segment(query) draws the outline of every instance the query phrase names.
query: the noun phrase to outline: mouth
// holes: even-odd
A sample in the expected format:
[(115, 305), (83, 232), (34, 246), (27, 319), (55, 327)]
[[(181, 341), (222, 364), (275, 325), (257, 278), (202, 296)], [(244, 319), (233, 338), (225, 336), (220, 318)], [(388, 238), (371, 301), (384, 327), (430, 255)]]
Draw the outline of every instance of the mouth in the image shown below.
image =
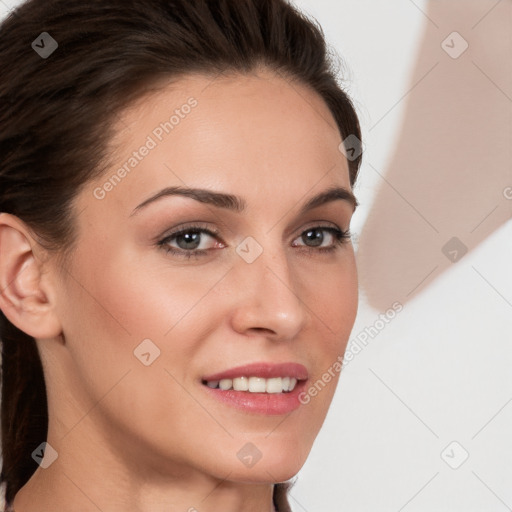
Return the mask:
[(245, 411), (261, 414), (286, 414), (300, 407), (299, 394), (304, 388), (309, 377), (307, 369), (302, 365), (295, 363), (272, 364), (268, 363), (256, 363), (239, 367), (233, 368), (226, 371), (203, 377), (201, 382), (206, 392), (212, 397), (226, 404)]
[(226, 378), (218, 380), (202, 380), (202, 383), (212, 389), (219, 389), (224, 391), (233, 390), (242, 392), (275, 394), (273, 393), (289, 393), (293, 391), (297, 385), (298, 379), (289, 376), (283, 377), (265, 378), (254, 376), (242, 376), (232, 379)]
[(307, 368), (302, 364), (291, 362), (277, 363), (258, 362), (245, 365), (239, 366), (220, 372), (202, 377), (202, 383), (212, 389), (231, 390), (253, 393), (285, 393), (293, 391), (299, 381), (307, 380), (309, 376)]

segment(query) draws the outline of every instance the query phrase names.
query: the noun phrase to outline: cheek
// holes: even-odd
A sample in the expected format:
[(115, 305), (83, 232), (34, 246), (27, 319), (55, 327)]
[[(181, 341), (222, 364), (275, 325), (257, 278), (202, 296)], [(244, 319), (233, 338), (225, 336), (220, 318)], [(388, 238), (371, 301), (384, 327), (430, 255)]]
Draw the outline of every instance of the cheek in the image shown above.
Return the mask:
[(357, 272), (354, 264), (343, 268), (339, 273), (332, 273), (324, 280), (325, 290), (321, 294), (321, 305), (319, 305), (320, 315), (333, 335), (337, 334), (338, 341), (345, 339), (349, 335), (354, 323), (358, 307), (358, 291)]
[[(199, 439), (204, 428), (205, 412), (194, 398), (195, 390), (189, 385), (195, 369), (193, 363), (204, 339), (204, 324), (196, 318), (204, 303), (197, 303), (222, 275), (190, 278), (193, 274), (174, 270), (172, 278), (169, 272), (141, 262), (136, 256), (114, 252), (109, 248), (88, 257), (77, 258), (69, 282), (59, 296), (67, 298), (61, 306), (61, 316), (70, 356), (67, 360), (67, 380), (73, 382), (68, 391), (80, 400), (83, 411), (93, 410), (90, 418), (102, 423), (116, 444), (131, 438), (138, 438), (142, 447), (152, 447), (151, 453), (160, 448), (173, 457), (181, 457), (183, 449), (174, 439)], [(143, 351), (137, 351), (139, 358), (133, 353), (143, 340), (152, 340)], [(208, 428), (217, 435), (223, 434), (213, 421)], [(142, 354), (147, 352), (152, 364), (144, 365)], [(201, 418), (203, 422), (195, 423), (196, 418)]]
[(349, 251), (341, 265), (337, 265), (330, 268), (323, 268), (320, 273), (308, 280), (309, 295), (306, 304), (310, 305), (311, 315), (313, 319), (311, 339), (314, 343), (306, 347), (309, 358), (314, 364), (304, 399), (307, 403), (304, 408), (304, 420), (310, 424), (312, 431), (319, 429), (333, 398), (340, 375), (342, 359), (356, 318), (358, 306), (358, 286), (357, 271), (353, 251)]
[[(310, 272), (304, 287), (304, 301), (310, 312), (311, 317), (317, 331), (315, 338), (320, 344), (321, 348), (316, 347), (316, 359), (321, 358), (324, 364), (331, 364), (344, 350), (354, 324), (358, 308), (358, 285), (357, 270), (353, 250), (348, 248), (342, 260), (332, 265), (319, 266), (319, 270), (315, 272)], [(314, 351), (310, 355), (315, 356)]]
[[(193, 363), (208, 336), (208, 331), (222, 315), (222, 305), (211, 297), (215, 295), (215, 286), (226, 272), (226, 268), (217, 268), (209, 272), (199, 272), (195, 269), (166, 265), (164, 256), (159, 255), (143, 258), (136, 250), (124, 249), (118, 244), (105, 245), (92, 254), (82, 254), (74, 261), (73, 278), (59, 296), (65, 297), (62, 313), (64, 334), (70, 339), (69, 348), (76, 365), (87, 382), (94, 378), (96, 392), (100, 393), (129, 369), (140, 375), (141, 387), (158, 387), (163, 379), (167, 388), (171, 379), (165, 368), (180, 382), (190, 378), (195, 370)], [(143, 355), (149, 352), (145, 362), (155, 361), (145, 367)]]
[(109, 248), (76, 262), (77, 282), (73, 293), (75, 304), (80, 304), (76, 314), (85, 322), (90, 319), (89, 328), (100, 333), (118, 348), (134, 348), (136, 343), (148, 338), (168, 341), (172, 336), (173, 331), (194, 309), (202, 295), (215, 283), (222, 274), (218, 276), (203, 273), (165, 265), (163, 255), (143, 259), (136, 250), (124, 249), (118, 246)]

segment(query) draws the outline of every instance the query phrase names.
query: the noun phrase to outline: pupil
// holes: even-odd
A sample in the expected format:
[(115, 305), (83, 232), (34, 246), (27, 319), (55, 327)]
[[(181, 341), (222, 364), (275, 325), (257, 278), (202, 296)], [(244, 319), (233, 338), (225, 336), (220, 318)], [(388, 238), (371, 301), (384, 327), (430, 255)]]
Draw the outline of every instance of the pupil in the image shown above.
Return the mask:
[[(306, 237), (308, 237), (310, 242), (313, 242), (313, 246), (321, 245), (323, 241), (323, 233), (322, 231), (317, 229), (313, 229), (306, 232)], [(316, 233), (316, 236), (313, 236), (309, 238), (309, 235), (313, 233)]]
[[(183, 249), (196, 249), (199, 244), (199, 237), (200, 233), (196, 232), (191, 232), (189, 233), (183, 234), (178, 237), (177, 240), (178, 245)], [(179, 239), (183, 239), (185, 240), (185, 244), (179, 244)], [(185, 247), (181, 247), (181, 245), (185, 245)], [(187, 244), (191, 244), (192, 245), (187, 245)]]

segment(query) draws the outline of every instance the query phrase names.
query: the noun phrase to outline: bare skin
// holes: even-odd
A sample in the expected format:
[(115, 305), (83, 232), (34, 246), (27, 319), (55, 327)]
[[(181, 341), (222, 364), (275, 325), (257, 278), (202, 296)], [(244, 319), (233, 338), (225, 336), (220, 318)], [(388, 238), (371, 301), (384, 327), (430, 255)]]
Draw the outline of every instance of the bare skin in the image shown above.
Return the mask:
[[(251, 512), (272, 511), (273, 484), (292, 478), (304, 464), (327, 413), (339, 376), (339, 372), (306, 404), (283, 416), (242, 411), (210, 397), (201, 381), (202, 376), (252, 362), (297, 362), (307, 367), (310, 385), (316, 382), (344, 352), (357, 311), (357, 273), (351, 240), (337, 244), (334, 235), (324, 229), (321, 245), (312, 244), (304, 232), (320, 226), (348, 230), (354, 207), (347, 199), (334, 200), (300, 214), (300, 208), (312, 197), (335, 185), (351, 191), (347, 161), (338, 148), (342, 138), (327, 107), (316, 93), (266, 70), (256, 75), (221, 77), (191, 76), (151, 94), (122, 113), (115, 139), (115, 159), (108, 173), (79, 192), (75, 205), (79, 238), (67, 271), (43, 251), (26, 225), (12, 215), (0, 214), (0, 306), (11, 322), (36, 339), (45, 370), (50, 415), (48, 442), (59, 456), (47, 469), (39, 468), (14, 499), (15, 512), (83, 511), (134, 512), (195, 511)], [(241, 196), (247, 205), (243, 212), (230, 211), (181, 196), (165, 196), (133, 212), (138, 205), (167, 186), (202, 188)], [(113, 187), (104, 184), (148, 139), (154, 129), (192, 96), (198, 104), (173, 127), (142, 159)], [(199, 223), (218, 235), (201, 234), (199, 250), (207, 250), (204, 256), (190, 259), (170, 253), (156, 243), (178, 229)], [(250, 264), (235, 249), (250, 235), (263, 250)], [(147, 367), (133, 352), (147, 338), (161, 351)], [(261, 459), (250, 468), (236, 454), (249, 442), (261, 452)], [(191, 253), (181, 238), (166, 242), (168, 247)]]

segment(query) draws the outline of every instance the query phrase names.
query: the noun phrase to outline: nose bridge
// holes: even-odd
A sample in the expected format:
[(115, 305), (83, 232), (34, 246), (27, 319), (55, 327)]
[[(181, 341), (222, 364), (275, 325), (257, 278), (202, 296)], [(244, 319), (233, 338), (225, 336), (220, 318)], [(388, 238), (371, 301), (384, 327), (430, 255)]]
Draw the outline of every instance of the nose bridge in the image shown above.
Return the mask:
[(266, 329), (274, 332), (278, 337), (293, 338), (303, 327), (308, 317), (307, 309), (300, 297), (293, 271), (290, 267), (287, 254), (281, 243), (272, 242), (270, 234), (261, 244), (252, 237), (247, 237), (236, 249), (240, 260), (236, 262), (237, 302), (236, 311), (234, 317), (235, 327), (242, 331), (252, 328)]

